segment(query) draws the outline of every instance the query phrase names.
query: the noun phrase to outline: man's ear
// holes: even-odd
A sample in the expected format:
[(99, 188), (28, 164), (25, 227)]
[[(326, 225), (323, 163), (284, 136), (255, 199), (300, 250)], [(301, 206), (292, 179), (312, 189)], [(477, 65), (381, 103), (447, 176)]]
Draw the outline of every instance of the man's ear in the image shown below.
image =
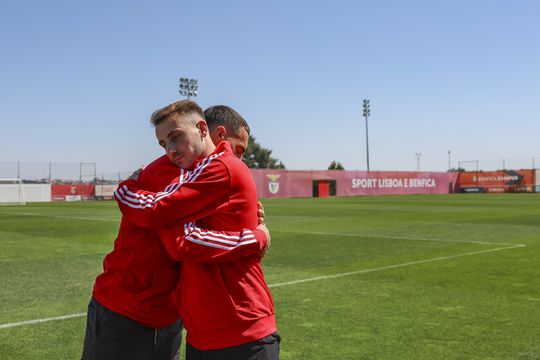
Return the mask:
[(216, 133), (218, 141), (221, 141), (226, 139), (227, 135), (227, 131), (225, 127), (223, 126), (218, 126), (216, 129)]
[(221, 141), (226, 139), (227, 137), (227, 132), (225, 127), (223, 126), (217, 126), (210, 131), (210, 137), (213, 143), (217, 146)]
[(198, 128), (202, 138), (208, 135), (208, 128), (207, 123), (203, 120), (201, 120), (197, 122), (196, 127)]

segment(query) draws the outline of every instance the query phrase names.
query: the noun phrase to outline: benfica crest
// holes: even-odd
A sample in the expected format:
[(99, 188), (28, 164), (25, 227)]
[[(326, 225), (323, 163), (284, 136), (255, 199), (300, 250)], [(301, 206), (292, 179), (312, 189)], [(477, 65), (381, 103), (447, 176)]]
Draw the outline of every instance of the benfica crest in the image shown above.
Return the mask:
[(276, 174), (268, 174), (270, 175), (266, 175), (270, 180), (270, 182), (268, 184), (268, 188), (271, 194), (277, 194), (279, 190), (279, 183), (278, 181), (281, 176), (282, 175)]

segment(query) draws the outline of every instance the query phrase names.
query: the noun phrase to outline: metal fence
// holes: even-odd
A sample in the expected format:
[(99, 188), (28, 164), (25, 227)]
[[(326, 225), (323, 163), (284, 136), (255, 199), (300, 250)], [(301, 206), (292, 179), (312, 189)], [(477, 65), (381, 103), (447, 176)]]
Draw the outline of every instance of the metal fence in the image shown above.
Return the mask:
[[(97, 171), (97, 164), (94, 162), (35, 162), (13, 161), (0, 161), (0, 179), (21, 179), (26, 183), (80, 183), (111, 184), (118, 183), (130, 176), (131, 172), (123, 172), (105, 173)], [(485, 171), (508, 170), (533, 169), (540, 169), (540, 156), (525, 158), (507, 158), (495, 160), (462, 160), (458, 161), (458, 169), (462, 169), (466, 171)]]
[(458, 161), (458, 168), (468, 171), (487, 171), (510, 170), (533, 169), (540, 169), (540, 157), (531, 157), (527, 158), (506, 158), (495, 160), (462, 160)]
[(125, 179), (131, 175), (131, 172), (97, 173), (97, 166), (95, 162), (34, 162), (12, 161), (0, 161), (0, 178), (5, 179), (22, 179), (24, 183), (106, 183), (117, 183)]

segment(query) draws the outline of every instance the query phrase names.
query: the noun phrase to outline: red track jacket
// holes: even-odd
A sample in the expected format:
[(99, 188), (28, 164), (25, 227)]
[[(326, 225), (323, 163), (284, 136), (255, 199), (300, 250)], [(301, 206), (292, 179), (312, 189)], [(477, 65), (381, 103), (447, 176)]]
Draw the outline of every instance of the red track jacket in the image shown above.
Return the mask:
[[(152, 328), (160, 328), (170, 325), (179, 319), (178, 295), (177, 290), (180, 277), (180, 265), (167, 251), (160, 239), (157, 231), (137, 225), (123, 216), (118, 234), (114, 244), (114, 250), (105, 257), (103, 265), (104, 271), (96, 279), (93, 291), (93, 297), (107, 308)], [(266, 235), (260, 230), (239, 232), (213, 232), (220, 236), (241, 238), (245, 241), (256, 238), (257, 242), (250, 242), (247, 246), (223, 249), (194, 244), (185, 250), (186, 254), (191, 252), (193, 257), (207, 261), (219, 261), (236, 256), (257, 253), (266, 243)], [(181, 170), (169, 161), (166, 156), (162, 156), (147, 166), (141, 174), (138, 183), (138, 187), (157, 192), (170, 184), (178, 183)], [(184, 204), (189, 209), (189, 203)]]
[[(160, 233), (168, 251), (177, 259), (183, 261), (180, 284), (180, 310), (190, 345), (203, 350), (217, 349), (239, 345), (262, 338), (276, 331), (273, 300), (266, 284), (260, 262), (261, 258), (259, 254), (237, 258), (255, 244), (261, 249), (263, 245), (253, 241), (253, 234), (248, 232), (236, 237), (224, 237), (212, 231), (206, 231), (201, 228), (223, 231), (241, 231), (245, 229), (255, 229), (257, 225), (257, 201), (256, 190), (251, 174), (245, 164), (235, 157), (228, 142), (221, 142), (212, 155), (196, 163), (190, 171), (181, 171), (180, 181), (167, 187), (165, 191), (156, 193), (140, 190), (135, 181), (126, 181), (120, 185), (115, 195), (124, 217), (142, 227), (161, 228)], [(236, 249), (236, 256), (228, 256), (232, 261), (207, 263), (208, 257), (201, 259), (192, 256), (187, 250), (195, 246), (202, 252), (203, 247), (210, 249)]]

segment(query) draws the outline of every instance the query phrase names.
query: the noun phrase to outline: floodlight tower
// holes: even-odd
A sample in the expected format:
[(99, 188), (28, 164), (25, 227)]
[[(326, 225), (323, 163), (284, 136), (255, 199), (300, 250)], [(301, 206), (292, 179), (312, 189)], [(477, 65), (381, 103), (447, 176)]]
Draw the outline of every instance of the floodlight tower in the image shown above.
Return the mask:
[(363, 102), (363, 116), (365, 117), (366, 133), (366, 149), (367, 165), (367, 169), (368, 173), (370, 171), (369, 156), (369, 152), (368, 131), (368, 118), (370, 115), (370, 100), (368, 99), (364, 99)]
[(422, 155), (421, 153), (415, 153), (415, 155), (417, 159), (417, 171), (419, 172), (421, 167), (420, 166), (421, 159)]
[(180, 78), (179, 81), (179, 91), (180, 95), (185, 96), (186, 96), (189, 101), (190, 97), (196, 97), (198, 94), (198, 80), (194, 79), (184, 78)]

